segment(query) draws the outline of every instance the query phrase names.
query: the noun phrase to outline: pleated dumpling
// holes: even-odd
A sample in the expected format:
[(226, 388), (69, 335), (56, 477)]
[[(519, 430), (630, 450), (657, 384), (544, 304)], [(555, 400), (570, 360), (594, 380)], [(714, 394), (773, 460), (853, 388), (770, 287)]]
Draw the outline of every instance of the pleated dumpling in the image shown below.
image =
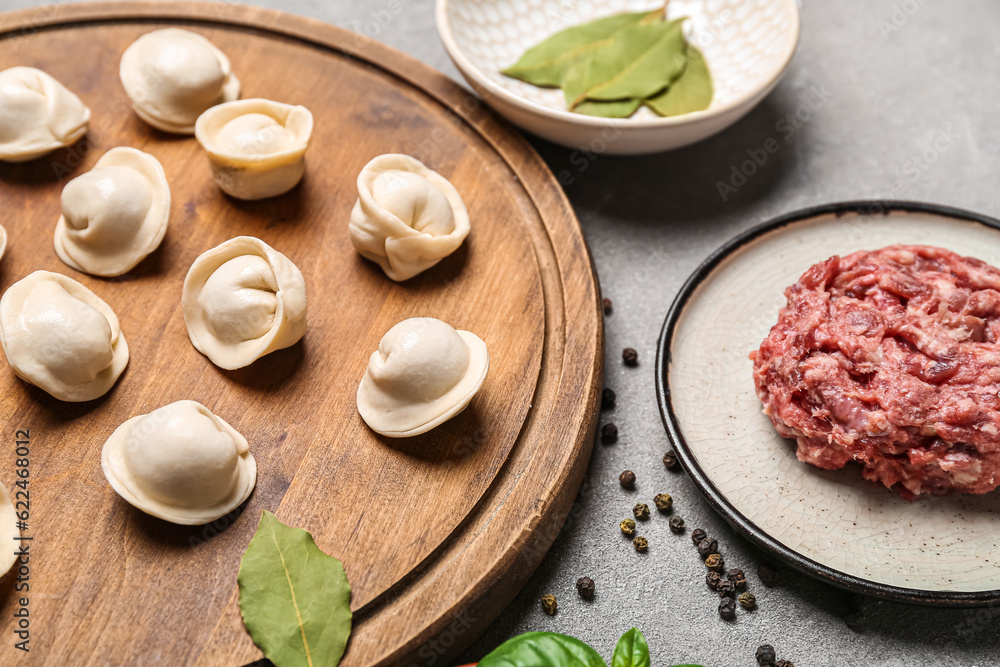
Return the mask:
[(181, 400), (127, 420), (116, 429), (102, 449), (101, 462), (103, 472), (114, 490), (129, 503), (147, 514), (178, 524), (197, 525), (211, 522), (231, 512), (247, 499), (255, 486), (257, 469), (246, 439), (226, 422), (196, 401)]
[(190, 340), (195, 347), (219, 367), (230, 370), (246, 366), (270, 352), (291, 346), (303, 336), (306, 329), (307, 306), (305, 281), (299, 269), (286, 257), (259, 239), (252, 237), (238, 237), (223, 243), (199, 256), (191, 267), (184, 282), (182, 306)]
[(79, 98), (44, 71), (29, 67), (13, 67), (0, 72), (0, 160), (11, 162), (22, 162), (37, 158), (59, 148), (72, 145), (87, 133), (91, 112)]
[(120, 78), (135, 113), (148, 124), (162, 131), (180, 134), (193, 134), (197, 118), (212, 106), (239, 98), (240, 82), (232, 72), (230, 62), (224, 53), (203, 36), (181, 28), (165, 28), (148, 33), (140, 37), (125, 50), (120, 61)]
[(388, 277), (397, 281), (406, 280), (433, 266), (460, 246), (470, 231), (470, 223), (466, 207), (459, 193), (449, 181), (414, 158), (400, 154), (388, 154), (374, 158), (362, 170), (357, 179), (359, 197), (350, 216), (349, 231), (352, 242), (361, 255), (379, 264)]
[(166, 233), (170, 210), (170, 190), (162, 167), (155, 157), (133, 148), (120, 147), (112, 149), (102, 156), (92, 170), (70, 181), (63, 190), (61, 200), (63, 213), (57, 223), (54, 238), (55, 250), (60, 259), (71, 268), (93, 275), (108, 277), (121, 275), (130, 270), (158, 247)]
[(10, 286), (0, 299), (0, 342), (9, 364), (18, 377), (42, 389), (57, 399), (70, 402), (88, 401), (104, 395), (115, 383), (128, 363), (129, 351), (114, 311), (91, 291), (76, 281), (63, 275), (39, 270)]
[(462, 412), (483, 384), (489, 367), (489, 356), (484, 341), (471, 332), (458, 330), (435, 318), (419, 317), (405, 320), (392, 327), (381, 339), (378, 349), (372, 354), (357, 392), (357, 406), (360, 414), (371, 429), (388, 437), (408, 437), (425, 433)]

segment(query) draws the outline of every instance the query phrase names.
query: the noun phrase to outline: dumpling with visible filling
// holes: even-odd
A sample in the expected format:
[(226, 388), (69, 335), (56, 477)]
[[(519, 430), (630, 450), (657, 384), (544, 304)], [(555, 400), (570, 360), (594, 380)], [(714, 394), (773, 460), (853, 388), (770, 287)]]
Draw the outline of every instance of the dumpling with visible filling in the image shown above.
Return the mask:
[(388, 277), (397, 281), (406, 280), (433, 266), (458, 248), (470, 232), (469, 216), (461, 196), (449, 181), (414, 158), (400, 154), (388, 154), (374, 158), (362, 170), (357, 179), (359, 197), (351, 213), (349, 228), (351, 241), (362, 256), (379, 264)]
[(60, 148), (74, 144), (85, 135), (89, 127), (90, 111), (79, 98), (44, 71), (29, 67), (13, 67), (0, 72), (0, 160), (11, 162), (22, 162), (37, 158)]
[(147, 514), (178, 524), (197, 525), (213, 521), (231, 512), (247, 499), (255, 486), (257, 469), (246, 438), (200, 403), (189, 400), (181, 400), (128, 420), (117, 428), (104, 445), (101, 456), (102, 471), (114, 490), (129, 503)]
[(128, 363), (129, 353), (127, 344), (114, 311), (90, 290), (78, 282), (63, 275), (39, 270), (10, 286), (0, 299), (0, 343), (10, 366), (18, 377), (42, 389), (59, 400), (77, 402), (92, 400), (104, 395), (115, 383)]
[(427, 317), (406, 319), (392, 327), (381, 339), (378, 349), (372, 354), (357, 392), (357, 406), (360, 414), (371, 429), (388, 437), (408, 437), (425, 433), (462, 412), (483, 384), (489, 367), (489, 357), (485, 342), (472, 332), (457, 330), (439, 319)]
[(306, 329), (307, 303), (305, 281), (299, 269), (286, 257), (259, 239), (252, 237), (236, 237), (197, 257), (184, 282), (182, 304), (189, 337), (195, 347), (219, 367), (230, 370), (246, 366), (268, 353), (293, 345), (303, 336)]
[(140, 37), (125, 50), (120, 61), (120, 77), (133, 109), (140, 118), (150, 125), (165, 132), (181, 134), (193, 134), (197, 118), (212, 106), (238, 99), (240, 91), (240, 82), (232, 72), (230, 62), (224, 53), (202, 35), (179, 28), (165, 28), (148, 33)]
[(162, 167), (156, 157), (133, 148), (120, 147), (112, 149), (102, 156), (92, 170), (70, 181), (63, 190), (61, 200), (63, 213), (56, 225), (54, 244), (58, 257), (70, 267), (92, 275), (110, 277), (125, 274), (158, 247), (166, 233), (170, 210), (170, 190)]

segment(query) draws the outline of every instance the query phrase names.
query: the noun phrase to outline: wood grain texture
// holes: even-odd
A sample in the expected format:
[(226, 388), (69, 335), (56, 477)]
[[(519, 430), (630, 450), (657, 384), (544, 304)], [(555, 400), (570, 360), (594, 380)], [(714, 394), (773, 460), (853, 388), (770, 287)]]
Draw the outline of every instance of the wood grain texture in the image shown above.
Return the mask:
[[(526, 580), (558, 533), (583, 476), (591, 446), (602, 374), (603, 332), (596, 278), (580, 228), (556, 181), (527, 143), (448, 78), (385, 46), (317, 21), (235, 4), (114, 2), (51, 7), (0, 15), (0, 68), (26, 64), (49, 72), (81, 97), (93, 112), (91, 131), (81, 144), (24, 165), (0, 165), (0, 194), (11, 245), (0, 267), (2, 289), (38, 268), (64, 273), (90, 287), (116, 310), (133, 356), (120, 382), (102, 400), (76, 405), (60, 403), (2, 370), (0, 412), (7, 443), (0, 457), (0, 483), (14, 483), (14, 430), (31, 428), (32, 548), (38, 553), (31, 584), (32, 650), (28, 663), (86, 665), (238, 665), (261, 657), (242, 627), (236, 602), (237, 564), (265, 508), (284, 522), (311, 531), (321, 549), (343, 560), (353, 591), (355, 629), (343, 665), (443, 664), (489, 623)], [(226, 52), (243, 84), (243, 97), (259, 96), (309, 107), (317, 120), (304, 183), (283, 197), (251, 203), (232, 200), (215, 189), (204, 153), (193, 139), (165, 135), (144, 125), (130, 110), (117, 75), (119, 55), (138, 35), (171, 24), (202, 33)], [(242, 510), (205, 527), (176, 527), (138, 512), (114, 494), (100, 473), (100, 448), (118, 423), (182, 398), (198, 399), (246, 436), (259, 465), (258, 487)], [(295, 261), (307, 279), (310, 325), (303, 342), (238, 371), (222, 371), (196, 352), (187, 338), (179, 302), (183, 278), (196, 255), (240, 233), (259, 237)], [(380, 438), (357, 415), (354, 394), (369, 355), (387, 329), (403, 318), (429, 314), (480, 335), (489, 345), (492, 369), (482, 390), (464, 414), (426, 435), (399, 441)], [(51, 246), (62, 186), (118, 144), (154, 153), (164, 166), (173, 194), (170, 228), (162, 247), (127, 276), (115, 280), (94, 279), (61, 265)], [(353, 251), (346, 229), (359, 171), (370, 158), (386, 152), (411, 153), (453, 181), (469, 207), (474, 231), (460, 250), (430, 271), (399, 285)], [(7, 628), (17, 598), (6, 580), (0, 594), (0, 627)], [(14, 656), (10, 642), (0, 643), (0, 664)]]

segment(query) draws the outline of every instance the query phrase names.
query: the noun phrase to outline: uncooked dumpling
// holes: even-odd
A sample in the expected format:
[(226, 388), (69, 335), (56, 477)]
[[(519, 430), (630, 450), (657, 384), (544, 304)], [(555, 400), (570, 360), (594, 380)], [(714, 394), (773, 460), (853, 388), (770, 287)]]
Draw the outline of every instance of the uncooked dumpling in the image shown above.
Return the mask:
[(489, 357), (485, 343), (473, 333), (454, 329), (446, 323), (434, 318), (421, 317), (404, 320), (393, 327), (381, 338), (378, 350), (372, 354), (357, 393), (357, 406), (362, 417), (372, 430), (389, 437), (407, 437), (425, 433), (462, 412), (482, 385), (489, 367)]
[(104, 445), (101, 457), (102, 470), (114, 490), (130, 504), (148, 514), (177, 524), (196, 525), (211, 522), (231, 512), (247, 499), (255, 486), (256, 464), (245, 438), (227, 423), (198, 402), (183, 400), (159, 408), (150, 413), (131, 418), (118, 427)]
[(45, 72), (31, 67), (13, 67), (0, 72), (0, 160), (11, 162), (22, 162), (37, 158), (59, 148), (71, 145), (80, 139), (88, 131), (90, 111), (79, 98)]
[(99, 160), (92, 170), (72, 180), (65, 187), (61, 196), (63, 214), (57, 223), (54, 239), (55, 251), (62, 261), (72, 268), (93, 275), (109, 277), (126, 273), (159, 246), (166, 232), (170, 209), (170, 191), (163, 169), (155, 157), (133, 148), (119, 147), (110, 150)]
[(162, 131), (181, 134), (193, 134), (196, 121), (201, 114), (214, 105), (239, 99), (240, 83), (231, 70), (230, 62), (223, 52), (200, 34), (177, 28), (165, 28), (145, 34), (128, 47), (122, 56), (120, 64), (120, 77), (135, 113), (147, 123)]
[(252, 237), (236, 237), (197, 257), (185, 279), (182, 303), (189, 336), (194, 346), (218, 366), (225, 369), (240, 368), (273, 351), (291, 346), (303, 336), (306, 328), (307, 301), (305, 283), (301, 272), (289, 259), (260, 240)]
[(0, 301), (0, 342), (9, 364), (16, 375), (60, 400), (72, 402), (88, 401), (104, 395), (114, 384), (128, 363), (129, 351), (114, 311), (91, 291), (71, 278), (46, 271), (36, 271), (7, 289)]
[(352, 242), (361, 255), (379, 264), (389, 278), (398, 281), (406, 280), (433, 266), (460, 246), (470, 231), (469, 217), (461, 196), (449, 181), (414, 158), (400, 154), (388, 154), (374, 158), (363, 169), (357, 179), (359, 196), (350, 218), (349, 231)]
[(248, 99), (217, 106), (205, 112), (198, 120), (196, 127), (196, 138), (207, 152), (215, 181), (224, 192), (239, 199), (254, 200), (280, 195), (294, 187), (302, 178), (305, 168), (305, 153), (311, 137), (313, 126), (313, 116), (304, 106), (295, 106), (263, 99)]

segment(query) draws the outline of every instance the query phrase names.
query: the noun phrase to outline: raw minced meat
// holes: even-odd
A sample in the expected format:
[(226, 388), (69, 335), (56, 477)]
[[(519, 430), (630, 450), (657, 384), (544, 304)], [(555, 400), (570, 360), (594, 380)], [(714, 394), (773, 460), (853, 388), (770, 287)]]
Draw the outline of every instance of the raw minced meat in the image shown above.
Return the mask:
[(797, 458), (825, 469), (839, 469), (852, 460), (862, 465), (864, 478), (895, 488), (902, 497), (912, 500), (923, 494), (942, 495), (954, 491), (983, 495), (1000, 484), (1000, 269), (937, 247), (897, 245), (874, 251), (860, 251), (844, 257), (835, 256), (812, 267), (785, 292), (787, 304), (758, 350), (751, 353), (756, 389), (765, 411), (781, 435), (798, 440)]

